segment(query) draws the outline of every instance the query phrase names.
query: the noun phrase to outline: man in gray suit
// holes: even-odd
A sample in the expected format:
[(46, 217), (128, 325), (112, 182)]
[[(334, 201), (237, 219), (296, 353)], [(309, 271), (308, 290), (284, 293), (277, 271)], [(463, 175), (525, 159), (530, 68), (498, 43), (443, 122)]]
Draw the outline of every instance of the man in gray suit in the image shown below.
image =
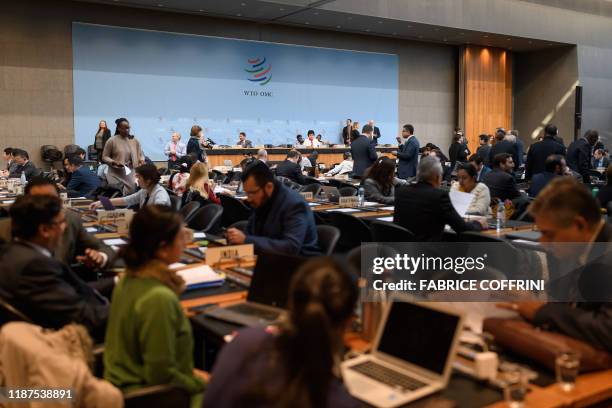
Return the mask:
[(398, 178), (405, 179), (415, 177), (417, 172), (418, 157), (420, 145), (418, 140), (414, 135), (414, 127), (410, 124), (403, 125), (402, 136), (397, 138), (400, 147), (396, 153), (399, 162), (398, 165)]
[[(101, 269), (105, 269), (112, 265), (116, 257), (115, 253), (111, 248), (89, 233), (84, 228), (78, 215), (70, 211), (66, 211), (66, 226), (61, 239), (54, 251), (53, 257), (59, 261), (69, 265), (77, 263), (82, 263), (89, 268)], [(25, 195), (44, 196), (49, 195), (59, 197), (56, 187), (53, 183), (46, 179), (42, 178), (34, 178), (26, 185)], [(4, 241), (8, 243), (11, 241), (11, 218), (5, 218), (0, 220), (0, 242)]]

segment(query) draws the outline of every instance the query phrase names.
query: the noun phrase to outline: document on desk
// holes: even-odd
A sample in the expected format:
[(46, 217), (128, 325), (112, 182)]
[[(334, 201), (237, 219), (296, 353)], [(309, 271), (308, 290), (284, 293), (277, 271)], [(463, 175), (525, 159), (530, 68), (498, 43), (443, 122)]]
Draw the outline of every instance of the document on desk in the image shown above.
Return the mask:
[(389, 216), (387, 217), (383, 217), (377, 218), (378, 221), (393, 222), (393, 216)]
[(388, 211), (394, 211), (394, 206), (384, 206), (386, 207), (381, 207), (381, 210)]
[(468, 208), (472, 201), (473, 201), (474, 195), (470, 193), (468, 193), (452, 190), (449, 193), (450, 199), (453, 206), (457, 212), (461, 217), (465, 216)]
[(97, 228), (93, 227), (87, 227), (86, 230), (87, 232), (91, 233), (95, 233), (99, 230)]
[(120, 238), (116, 238), (112, 239), (107, 239), (103, 241), (106, 245), (113, 246), (118, 246), (127, 244), (128, 243), (124, 240)]
[(313, 207), (321, 205), (320, 203), (310, 202), (307, 204), (311, 207)]
[(357, 212), (361, 211), (359, 209), (351, 208), (340, 208), (336, 209), (331, 209), (326, 211), (331, 212), (339, 212), (346, 213)]
[(185, 280), (187, 289), (190, 289), (206, 287), (221, 286), (225, 280), (225, 275), (217, 273), (208, 265), (199, 265), (201, 266), (181, 270), (176, 273)]
[(365, 201), (363, 205), (365, 207), (369, 207), (382, 206), (383, 204), (377, 202)]

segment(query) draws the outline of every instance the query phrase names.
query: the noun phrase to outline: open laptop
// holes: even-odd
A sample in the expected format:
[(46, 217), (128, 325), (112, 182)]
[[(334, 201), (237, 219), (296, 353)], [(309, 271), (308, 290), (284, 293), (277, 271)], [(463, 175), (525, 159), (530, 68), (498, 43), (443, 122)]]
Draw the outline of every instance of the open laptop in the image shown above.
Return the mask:
[(343, 362), (341, 366), (344, 381), (350, 393), (355, 397), (377, 407), (397, 407), (443, 389), (447, 385), (463, 319), (462, 313), (443, 308), (434, 303), (413, 303), (396, 298), (394, 302), (389, 303), (385, 310), (373, 347), (372, 353)]
[(231, 323), (246, 326), (265, 326), (277, 321), (287, 306), (289, 287), (291, 280), (301, 265), (305, 262), (307, 258), (287, 255), (273, 254), (260, 254), (256, 262), (247, 296), (247, 302), (225, 307), (218, 307), (205, 312), (206, 316)]

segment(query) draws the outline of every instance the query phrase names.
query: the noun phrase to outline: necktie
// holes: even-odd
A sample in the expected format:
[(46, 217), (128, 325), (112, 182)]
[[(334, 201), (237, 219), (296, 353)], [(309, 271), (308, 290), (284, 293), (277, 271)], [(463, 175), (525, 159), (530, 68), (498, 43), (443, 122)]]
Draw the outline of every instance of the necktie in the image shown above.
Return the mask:
[[(174, 153), (171, 157), (171, 159), (172, 161), (176, 161), (176, 154), (175, 155)], [(176, 153), (176, 149), (177, 144), (175, 143), (173, 143), (173, 149), (175, 153)]]

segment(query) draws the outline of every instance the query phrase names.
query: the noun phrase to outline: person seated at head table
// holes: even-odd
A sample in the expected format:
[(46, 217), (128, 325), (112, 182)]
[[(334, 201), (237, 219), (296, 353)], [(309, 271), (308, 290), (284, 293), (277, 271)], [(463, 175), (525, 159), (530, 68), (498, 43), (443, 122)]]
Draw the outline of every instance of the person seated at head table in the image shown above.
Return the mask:
[[(135, 168), (137, 182), (141, 189), (130, 195), (123, 197), (118, 197), (110, 199), (111, 204), (115, 206), (132, 206), (139, 205), (140, 210), (148, 205), (157, 205), (155, 204), (170, 206), (171, 204), (170, 197), (164, 187), (159, 184), (160, 176), (156, 166), (151, 164), (146, 164)], [(102, 207), (101, 201), (96, 201), (91, 204), (90, 209), (97, 209)]]
[(451, 187), (452, 190), (473, 194), (473, 198), (467, 209), (466, 214), (474, 215), (487, 216), (490, 212), (491, 197), (488, 187), (483, 183), (477, 182), (477, 171), (475, 165), (471, 163), (457, 163), (457, 174), (458, 182), (454, 182)]
[(199, 202), (201, 207), (210, 203), (221, 205), (221, 200), (214, 194), (214, 184), (209, 180), (208, 171), (208, 166), (204, 163), (197, 162), (191, 169), (188, 180), (186, 184), (186, 190), (182, 197), (182, 206), (183, 206), (192, 201)]
[(287, 154), (286, 159), (281, 163), (277, 165), (276, 170), (276, 175), (281, 177), (285, 177), (297, 183), (301, 184), (305, 184), (305, 179), (302, 173), (302, 169), (300, 164), (302, 156), (297, 150), (290, 150)]
[(2, 268), (0, 275), (0, 295), (3, 299), (32, 320), (35, 324), (48, 328), (59, 329), (68, 323), (78, 323), (84, 325), (95, 339), (102, 340), (108, 313), (108, 302), (104, 297), (83, 281), (72, 271), (68, 265), (53, 258), (53, 252), (59, 248), (67, 223), (61, 200), (57, 196), (27, 194), (17, 198), (10, 210), (11, 224), (13, 239), (0, 253), (0, 264)]
[(328, 177), (338, 175), (350, 174), (353, 170), (353, 162), (351, 154), (349, 151), (343, 153), (343, 161), (324, 175)]
[(17, 165), (9, 174), (8, 178), (20, 178), (23, 173), (28, 181), (33, 177), (37, 177), (42, 173), (29, 159), (29, 155), (25, 150), (19, 149), (14, 149), (12, 153), (13, 155), (13, 159)]
[(536, 174), (532, 177), (530, 186), (527, 192), (532, 197), (536, 197), (544, 187), (554, 179), (558, 177), (571, 174), (567, 165), (564, 157), (560, 155), (551, 155), (546, 160), (545, 167), (545, 171)]
[(337, 363), (343, 358), (343, 335), (350, 326), (358, 296), (356, 279), (346, 267), (337, 260), (325, 257), (312, 259), (303, 265), (292, 280), (289, 291), (289, 307), (287, 320), (280, 327), (250, 328), (239, 331), (232, 340), (222, 348), (215, 365), (204, 398), (203, 408), (218, 408), (248, 406), (357, 407), (361, 404), (351, 397), (337, 375)]
[[(573, 178), (561, 177), (550, 182), (540, 193), (529, 209), (541, 234), (540, 243), (551, 247), (559, 265), (571, 264), (577, 266), (575, 270), (550, 282), (547, 289), (553, 300), (559, 300), (566, 303), (550, 302), (521, 302), (501, 304), (499, 306), (507, 309), (514, 310), (527, 320), (544, 329), (558, 332), (589, 343), (598, 348), (612, 352), (612, 275), (611, 270), (612, 256), (606, 244), (607, 251), (600, 255), (603, 243), (612, 242), (612, 226), (602, 218), (599, 205), (588, 189)], [(584, 253), (584, 245), (578, 246), (575, 243), (586, 243), (590, 249), (590, 253)]]
[(393, 204), (395, 200), (395, 186), (406, 184), (406, 182), (395, 177), (395, 170), (396, 168), (395, 161), (383, 156), (375, 161), (373, 165), (369, 167), (364, 175), (362, 183), (364, 190), (366, 200), (384, 204)]
[(320, 146), (327, 145), (325, 146), (330, 145), (329, 141), (323, 141), (322, 136), (321, 134), (317, 134), (315, 139), (318, 141)]
[[(82, 224), (80, 217), (72, 211), (66, 211), (65, 214), (66, 225), (63, 231), (62, 239), (58, 243), (53, 252), (53, 258), (68, 265), (79, 263), (84, 263), (88, 268), (104, 269), (112, 266), (116, 257), (115, 251), (93, 235), (86, 231)], [(58, 198), (59, 196), (56, 186), (52, 181), (41, 177), (37, 177), (30, 180), (26, 186), (24, 192), (25, 195), (31, 195), (35, 197), (44, 196), (50, 196)], [(11, 218), (0, 219), (0, 242), (4, 241), (7, 243), (11, 241)]]
[(187, 242), (187, 236), (181, 215), (166, 206), (151, 205), (138, 212), (130, 223), (129, 242), (121, 251), (126, 264), (125, 276), (120, 279), (114, 291), (105, 339), (104, 362), (104, 378), (125, 392), (156, 385), (171, 384), (182, 388), (192, 396), (192, 406), (198, 406), (204, 386), (203, 380), (194, 374), (193, 353), (194, 347), (191, 326), (177, 297), (185, 290), (185, 281), (169, 265), (179, 261)]
[(512, 155), (508, 153), (502, 153), (493, 157), (493, 170), (484, 176), (483, 183), (486, 184), (490, 191), (491, 197), (497, 198), (503, 201), (508, 200), (512, 200), (521, 197), (521, 193), (517, 187), (515, 178), (512, 173), (515, 165)]
[(300, 147), (300, 148), (305, 146), (304, 143), (304, 137), (300, 134), (299, 133), (296, 137), (296, 142), (294, 146), (297, 148)]
[(179, 196), (182, 196), (186, 188), (186, 183), (193, 163), (198, 161), (193, 161), (192, 155), (187, 155), (182, 157), (177, 160), (176, 165), (178, 172), (173, 173), (170, 177), (168, 181), (168, 185), (169, 189)]
[(244, 132), (240, 132), (239, 135), (239, 139), (236, 145), (240, 146), (243, 148), (252, 148), (253, 146), (251, 141), (246, 138), (246, 133)]
[(84, 197), (91, 198), (91, 194), (101, 185), (101, 181), (94, 172), (87, 167), (83, 165), (83, 160), (78, 156), (74, 155), (68, 157), (67, 169), (71, 175), (70, 180), (66, 188), (69, 197), (73, 198), (76, 197)]
[(465, 231), (479, 231), (487, 227), (486, 220), (465, 222), (454, 208), (450, 200), (449, 192), (439, 188), (442, 182), (443, 170), (440, 161), (435, 157), (429, 156), (420, 160), (417, 172), (417, 183), (413, 185), (399, 186), (395, 192), (395, 203), (394, 222), (412, 232), (415, 236), (415, 241), (425, 241), (438, 242), (442, 241), (445, 225), (449, 225), (457, 233)]
[(290, 189), (275, 179), (273, 174), (266, 164), (256, 160), (243, 173), (241, 177), (248, 204), (254, 209), (248, 221), (246, 233), (234, 228), (229, 228), (226, 233), (226, 238), (230, 244), (236, 244), (253, 243), (256, 252), (277, 252), (291, 255), (298, 254), (306, 256), (319, 254), (317, 231), (312, 211), (299, 193)]
[(316, 148), (320, 147), (321, 143), (315, 138), (315, 134), (314, 130), (308, 130), (307, 137), (306, 141), (303, 143), (304, 147), (312, 148)]
[[(606, 173), (607, 184), (599, 188), (599, 191), (596, 197), (600, 204), (601, 208), (608, 208), (609, 203), (612, 202), (612, 165), (609, 165), (606, 170), (605, 175)], [(612, 214), (608, 214), (609, 219), (612, 219)]]

